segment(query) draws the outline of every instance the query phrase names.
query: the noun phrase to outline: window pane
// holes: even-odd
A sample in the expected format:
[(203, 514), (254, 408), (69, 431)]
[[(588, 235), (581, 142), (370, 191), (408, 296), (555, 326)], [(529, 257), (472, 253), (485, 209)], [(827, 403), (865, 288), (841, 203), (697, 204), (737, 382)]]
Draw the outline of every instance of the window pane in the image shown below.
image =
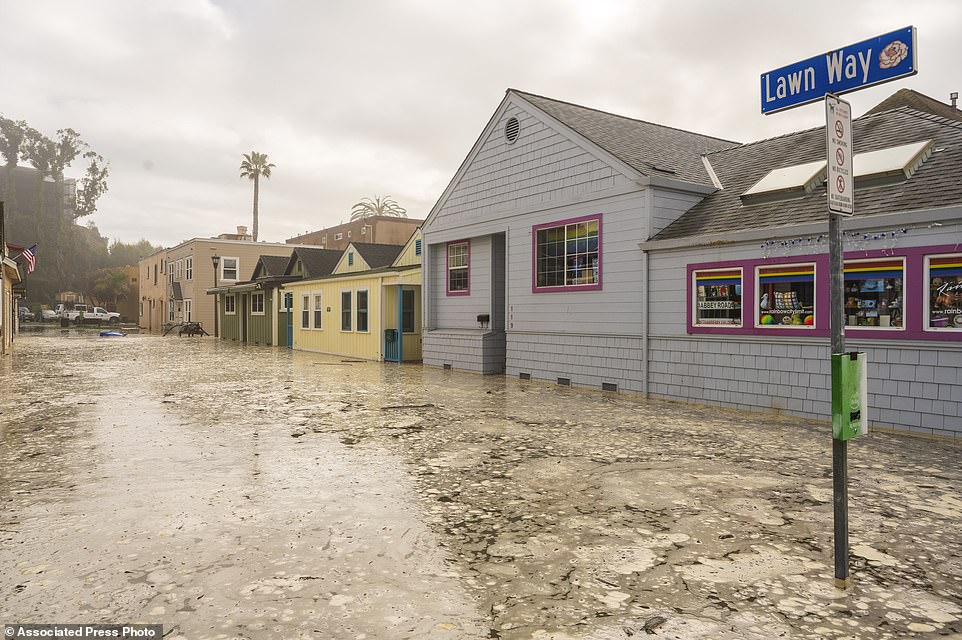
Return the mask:
[(402, 290), (402, 331), (410, 333), (415, 331), (415, 292), (412, 290)]
[(693, 324), (700, 326), (711, 325), (741, 326), (741, 297), (742, 291), (741, 274), (738, 269), (723, 271), (702, 271), (693, 273), (695, 290), (695, 314)]
[(847, 262), (844, 268), (845, 314), (846, 326), (857, 327), (903, 327), (903, 275), (904, 267), (902, 259), (894, 260)]
[(927, 327), (933, 329), (962, 329), (962, 255), (956, 255), (930, 258), (927, 279), (927, 285), (929, 289), (929, 306)]
[(760, 268), (758, 280), (759, 284), (756, 321), (762, 327), (776, 326), (797, 328), (814, 327), (815, 319), (815, 297), (814, 264), (807, 264)]
[(318, 329), (322, 329), (323, 308), (322, 299), (322, 295), (313, 295), (313, 328)]
[(309, 296), (302, 296), (302, 315), (301, 322), (302, 328), (306, 329), (310, 327), (310, 317)]
[(598, 284), (599, 239), (598, 235), (599, 225), (597, 219), (589, 221), (564, 225), (547, 229), (538, 229), (536, 239), (536, 287), (580, 286)]
[(449, 273), (449, 291), (453, 292), (460, 291), (468, 291), (468, 277), (467, 270), (462, 268), (463, 269), (452, 269)]
[(357, 331), (365, 332), (368, 331), (368, 291), (357, 291)]
[(352, 327), (352, 292), (346, 291), (341, 294), (342, 331), (351, 331)]

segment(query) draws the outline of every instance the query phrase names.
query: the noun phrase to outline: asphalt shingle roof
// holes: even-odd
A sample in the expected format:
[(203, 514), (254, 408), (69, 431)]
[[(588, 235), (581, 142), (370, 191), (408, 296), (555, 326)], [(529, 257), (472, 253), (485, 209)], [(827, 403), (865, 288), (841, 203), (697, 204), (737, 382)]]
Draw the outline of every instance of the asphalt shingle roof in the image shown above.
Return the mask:
[(915, 110), (957, 121), (962, 122), (962, 111), (928, 96), (910, 89), (902, 88), (868, 111), (866, 115), (890, 110), (905, 106)]
[(328, 275), (331, 273), (337, 264), (343, 252), (341, 250), (318, 248), (310, 248), (300, 247), (293, 250), (292, 254), (286, 269), (292, 268), (297, 258), (301, 260), (304, 270), (304, 277), (305, 279)]
[(290, 260), (290, 256), (281, 256), (261, 255), (259, 258), (259, 264), (255, 266), (254, 277), (266, 277), (284, 275), (287, 266)]
[(646, 176), (656, 175), (709, 186), (713, 184), (700, 157), (707, 152), (716, 151), (738, 145), (734, 142), (605, 112), (512, 89), (511, 91)]
[(367, 263), (371, 269), (388, 266), (392, 264), (403, 249), (405, 245), (394, 245), (363, 243), (353, 243), (354, 247)]
[[(701, 201), (654, 237), (660, 240), (827, 221), (827, 205), (824, 185), (801, 198), (743, 206), (740, 196), (771, 170), (825, 159), (825, 137), (824, 126), (712, 153), (707, 156), (723, 187)], [(856, 188), (855, 217), (935, 208), (962, 204), (962, 124), (905, 107), (863, 116), (853, 122), (854, 145), (856, 153), (878, 150), (929, 139), (934, 140), (934, 151), (910, 179), (894, 184)]]

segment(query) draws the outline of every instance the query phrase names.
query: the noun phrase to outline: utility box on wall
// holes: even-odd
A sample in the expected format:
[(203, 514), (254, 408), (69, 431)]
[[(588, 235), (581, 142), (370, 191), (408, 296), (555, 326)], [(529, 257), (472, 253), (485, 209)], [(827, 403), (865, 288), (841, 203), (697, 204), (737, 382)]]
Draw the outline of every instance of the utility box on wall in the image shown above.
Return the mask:
[(867, 433), (868, 404), (867, 399), (867, 360), (865, 352), (852, 352), (832, 355), (832, 410), (833, 438), (840, 440), (848, 440)]

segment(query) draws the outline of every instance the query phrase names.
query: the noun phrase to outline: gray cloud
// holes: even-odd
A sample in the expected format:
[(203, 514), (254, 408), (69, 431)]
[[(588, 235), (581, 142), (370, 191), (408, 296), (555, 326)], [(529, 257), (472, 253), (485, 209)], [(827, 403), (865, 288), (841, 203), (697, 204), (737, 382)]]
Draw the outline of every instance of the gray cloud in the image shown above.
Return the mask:
[(0, 51), (6, 61), (2, 112), (49, 132), (68, 126), (79, 130), (90, 144), (112, 162), (110, 189), (93, 219), (109, 237), (173, 244), (187, 237), (213, 235), (250, 222), (250, 183), (237, 177), (240, 155), (253, 149), (268, 153), (278, 169), (262, 190), (262, 240), (275, 240), (345, 220), (353, 203), (365, 196), (390, 193), (415, 216), (425, 216), (448, 182), (509, 86), (636, 117), (745, 142), (819, 124), (822, 116), (818, 105), (768, 117), (759, 115), (758, 76), (763, 71), (908, 24), (919, 27), (920, 75), (850, 95), (858, 114), (904, 85), (944, 100), (962, 76), (956, 41), (962, 8), (957, 2), (765, 2), (497, 1), (471, 4), (430, 0), (341, 3), (168, 1), (160, 3), (64, 0), (60, 2), (2, 4), (5, 32)]

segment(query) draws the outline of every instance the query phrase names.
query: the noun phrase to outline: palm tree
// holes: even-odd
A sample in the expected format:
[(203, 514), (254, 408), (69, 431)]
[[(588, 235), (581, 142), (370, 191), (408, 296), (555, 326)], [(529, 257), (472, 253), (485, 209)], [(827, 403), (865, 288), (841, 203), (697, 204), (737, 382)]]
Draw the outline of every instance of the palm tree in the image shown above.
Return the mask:
[(243, 154), (243, 160), (240, 165), (240, 178), (248, 178), (253, 181), (254, 196), (253, 197), (253, 214), (252, 237), (255, 242), (258, 238), (258, 210), (259, 188), (259, 178), (262, 176), (269, 179), (271, 175), (271, 170), (276, 166), (268, 161), (268, 155), (253, 151), (249, 154)]
[(398, 217), (407, 217), (406, 209), (402, 207), (388, 195), (383, 198), (376, 196), (373, 200), (370, 198), (364, 198), (359, 202), (353, 205), (351, 215), (351, 221), (379, 215)]

